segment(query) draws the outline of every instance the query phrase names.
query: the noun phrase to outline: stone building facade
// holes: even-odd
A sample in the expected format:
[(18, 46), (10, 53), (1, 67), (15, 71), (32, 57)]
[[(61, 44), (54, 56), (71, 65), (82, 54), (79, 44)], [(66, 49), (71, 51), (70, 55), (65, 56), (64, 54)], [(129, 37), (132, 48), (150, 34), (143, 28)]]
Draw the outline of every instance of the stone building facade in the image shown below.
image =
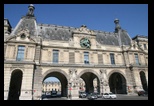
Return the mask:
[(61, 83), (58, 81), (50, 81), (46, 82), (43, 82), (42, 87), (42, 92), (47, 92), (56, 91), (60, 91), (61, 93)]
[(115, 26), (115, 32), (107, 32), (89, 29), (85, 24), (78, 28), (63, 26), (45, 24), (41, 24), (37, 23), (36, 18), (34, 14), (35, 7), (33, 5), (29, 5), (27, 14), (21, 18), (16, 26), (12, 31), (11, 25), (8, 19), (4, 19), (4, 100), (35, 100), (41, 97), (42, 91), (42, 85), (44, 80), (49, 77), (54, 77), (58, 78), (61, 83), (61, 96), (68, 97), (68, 95), (71, 95), (72, 99), (78, 98), (79, 84), (81, 78), (85, 84), (85, 90), (87, 93), (94, 92), (94, 87), (93, 80), (97, 78), (97, 92), (101, 93), (108, 92), (112, 92), (118, 94), (131, 94), (135, 93), (139, 90), (145, 89), (144, 90), (148, 91), (148, 37), (144, 36), (138, 35), (133, 38), (130, 38), (129, 34), (124, 30), (120, 26), (118, 18), (114, 20)]

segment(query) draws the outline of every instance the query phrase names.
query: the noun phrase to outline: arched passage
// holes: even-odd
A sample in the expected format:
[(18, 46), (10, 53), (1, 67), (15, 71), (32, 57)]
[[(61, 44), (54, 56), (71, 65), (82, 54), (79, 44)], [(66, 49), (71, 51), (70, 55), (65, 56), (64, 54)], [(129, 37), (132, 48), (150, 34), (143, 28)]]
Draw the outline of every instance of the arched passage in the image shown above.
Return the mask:
[(17, 69), (18, 70), (14, 70), (11, 75), (10, 86), (9, 87), (8, 100), (19, 100), (19, 98), (21, 90), (22, 78), (23, 75), (22, 71)]
[(42, 83), (43, 83), (44, 80), (49, 77), (55, 77), (60, 81), (61, 85), (61, 96), (63, 97), (67, 97), (67, 93), (68, 87), (67, 89), (68, 81), (68, 80), (66, 76), (68, 75), (61, 70), (56, 70), (58, 69), (54, 70), (53, 69), (48, 71), (47, 71), (44, 75)]
[(142, 70), (140, 73), (140, 77), (142, 86), (145, 91), (148, 91), (147, 81), (146, 80), (145, 74)]
[(113, 72), (109, 78), (109, 81), (110, 91), (116, 94), (126, 94), (127, 93), (126, 88), (126, 80), (124, 76), (120, 73), (116, 72), (114, 72), (114, 74)]
[(100, 82), (98, 76), (98, 74), (92, 70), (83, 70), (79, 75), (80, 79), (81, 77), (85, 83), (85, 92), (87, 93), (91, 93), (95, 91), (96, 92), (100, 92)]

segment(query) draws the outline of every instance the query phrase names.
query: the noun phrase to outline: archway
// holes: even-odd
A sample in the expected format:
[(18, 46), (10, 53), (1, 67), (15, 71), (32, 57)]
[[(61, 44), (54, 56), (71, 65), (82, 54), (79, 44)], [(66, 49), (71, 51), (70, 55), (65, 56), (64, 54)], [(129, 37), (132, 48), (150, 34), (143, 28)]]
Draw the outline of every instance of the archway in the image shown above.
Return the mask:
[[(68, 87), (67, 89), (68, 82), (66, 77), (64, 77), (66, 76), (61, 73), (56, 71), (51, 71), (53, 72), (48, 73), (44, 78), (42, 82), (43, 85), (44, 80), (49, 77), (54, 77), (58, 79), (60, 81), (61, 85), (60, 88), (61, 86), (61, 97), (67, 97), (67, 91)], [(51, 90), (52, 92), (52, 89)]]
[(23, 74), (21, 70), (14, 70), (11, 75), (10, 86), (9, 87), (8, 100), (19, 100), (19, 98), (21, 90), (22, 78)]
[(85, 83), (85, 92), (88, 93), (99, 92), (100, 94), (100, 82), (97, 76), (98, 75), (93, 74), (95, 73), (90, 72), (86, 72), (84, 73), (79, 77), (82, 78)]
[(147, 81), (146, 80), (145, 74), (142, 70), (140, 73), (140, 77), (142, 86), (145, 91), (148, 91)]
[(109, 79), (109, 82), (110, 90), (112, 93), (119, 94), (127, 94), (126, 87), (126, 80), (123, 75), (117, 72), (116, 72), (112, 74), (111, 75)]

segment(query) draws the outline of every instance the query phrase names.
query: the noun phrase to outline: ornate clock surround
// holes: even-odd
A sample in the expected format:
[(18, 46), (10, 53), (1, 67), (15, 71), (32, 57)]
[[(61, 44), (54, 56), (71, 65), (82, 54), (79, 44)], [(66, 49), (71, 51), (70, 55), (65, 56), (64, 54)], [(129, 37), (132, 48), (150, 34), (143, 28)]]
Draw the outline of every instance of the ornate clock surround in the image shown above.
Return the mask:
[(91, 43), (89, 39), (87, 38), (82, 38), (80, 41), (80, 46), (84, 48), (90, 48), (91, 47)]

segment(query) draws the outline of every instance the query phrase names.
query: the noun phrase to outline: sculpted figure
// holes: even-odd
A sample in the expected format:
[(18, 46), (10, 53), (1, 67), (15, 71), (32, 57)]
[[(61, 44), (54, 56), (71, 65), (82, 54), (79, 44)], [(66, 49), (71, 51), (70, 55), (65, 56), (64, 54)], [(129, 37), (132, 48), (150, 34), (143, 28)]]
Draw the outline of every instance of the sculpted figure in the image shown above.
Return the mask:
[(74, 86), (78, 84), (78, 81), (76, 77), (77, 77), (77, 70), (75, 69), (70, 69), (69, 72), (70, 76), (69, 80), (70, 78), (70, 84), (71, 82), (72, 86)]
[(102, 69), (101, 68), (100, 73), (101, 80), (104, 86), (107, 86), (108, 85), (108, 81), (107, 76), (106, 69)]

